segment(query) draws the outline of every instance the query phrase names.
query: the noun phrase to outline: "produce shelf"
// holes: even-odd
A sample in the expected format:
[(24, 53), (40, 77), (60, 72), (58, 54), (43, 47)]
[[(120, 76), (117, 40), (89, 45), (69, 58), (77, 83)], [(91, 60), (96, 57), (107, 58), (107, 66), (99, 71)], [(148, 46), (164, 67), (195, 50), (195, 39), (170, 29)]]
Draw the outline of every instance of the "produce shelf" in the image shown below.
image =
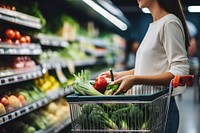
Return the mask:
[(32, 112), (32, 111), (37, 109), (49, 103), (49, 99), (48, 98), (44, 98), (42, 99), (37, 101), (31, 104), (25, 106), (21, 108), (10, 113), (4, 115), (0, 117), (0, 125), (5, 124), (5, 123), (17, 118), (30, 112)]
[(64, 68), (70, 66), (68, 65), (79, 66), (92, 65), (96, 64), (97, 60), (95, 58), (92, 58), (88, 59), (75, 61), (59, 60), (59, 59), (56, 61), (49, 61), (41, 62), (42, 66), (46, 69), (49, 70), (54, 69), (58, 67), (62, 67)]
[(74, 61), (75, 66), (81, 66), (88, 65), (92, 65), (96, 64), (97, 61), (96, 58), (92, 58), (84, 60)]
[(41, 130), (34, 133), (58, 133), (59, 132), (71, 123), (71, 118), (69, 117), (60, 122), (52, 126), (46, 130)]
[(58, 47), (68, 47), (69, 46), (69, 42), (64, 39), (61, 37), (46, 35), (42, 34), (38, 34), (35, 38), (39, 40), (39, 43), (43, 46)]
[(17, 11), (7, 10), (9, 9), (0, 8), (0, 19), (6, 21), (6, 22), (10, 22), (16, 24), (28, 27), (36, 29), (41, 29), (42, 27), (42, 26), (41, 22), (39, 18), (28, 15)]
[(18, 69), (13, 69), (0, 71), (0, 86), (14, 83), (19, 82), (25, 81), (28, 80), (37, 78), (42, 76), (46, 71), (39, 66), (35, 66), (35, 67), (28, 68)]
[(5, 43), (0, 43), (0, 55), (40, 55), (42, 53), (42, 49), (40, 45), (32, 43), (30, 44), (13, 45), (9, 45)]
[(52, 101), (64, 96), (72, 93), (73, 92), (72, 88), (69, 88), (68, 87), (54, 91), (48, 93), (46, 97), (41, 99), (37, 101), (27, 105), (21, 108), (9, 113), (2, 116), (0, 116), (0, 125), (4, 124), (19, 117), (31, 112), (46, 105)]
[(69, 87), (65, 87), (67, 88), (64, 88), (56, 90), (52, 90), (48, 92), (47, 91), (47, 96), (50, 101), (52, 101), (64, 96), (72, 93), (73, 92), (73, 88)]
[(110, 45), (110, 44), (105, 41), (106, 40), (100, 39), (93, 39), (82, 36), (80, 38), (80, 36), (76, 38), (76, 41), (82, 42), (80, 41), (89, 42), (92, 44), (97, 47), (106, 48)]

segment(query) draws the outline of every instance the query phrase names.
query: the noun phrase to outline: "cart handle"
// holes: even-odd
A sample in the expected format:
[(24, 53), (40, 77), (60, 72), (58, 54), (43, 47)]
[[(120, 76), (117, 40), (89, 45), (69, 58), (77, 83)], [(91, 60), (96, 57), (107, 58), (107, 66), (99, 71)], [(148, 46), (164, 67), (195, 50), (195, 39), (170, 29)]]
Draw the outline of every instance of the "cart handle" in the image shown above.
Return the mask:
[(173, 84), (172, 82), (173, 86), (173, 88), (175, 88), (179, 86), (186, 86), (184, 85), (192, 86), (194, 81), (194, 75), (188, 75), (184, 76), (175, 76), (173, 80)]

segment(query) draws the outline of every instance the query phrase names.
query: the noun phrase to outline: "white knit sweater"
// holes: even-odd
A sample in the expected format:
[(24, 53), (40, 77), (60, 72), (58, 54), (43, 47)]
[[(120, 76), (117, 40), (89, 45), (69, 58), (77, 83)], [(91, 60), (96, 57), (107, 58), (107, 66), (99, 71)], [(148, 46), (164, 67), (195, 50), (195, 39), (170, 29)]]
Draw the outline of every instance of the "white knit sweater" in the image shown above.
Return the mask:
[(142, 42), (141, 43), (136, 55), (135, 74), (136, 75), (153, 75), (160, 74), (164, 72), (170, 72), (174, 75), (185, 75), (189, 73), (189, 65), (187, 55), (187, 53), (185, 49), (185, 36), (181, 21), (176, 16), (172, 14), (169, 14), (152, 23), (150, 23), (148, 30)]

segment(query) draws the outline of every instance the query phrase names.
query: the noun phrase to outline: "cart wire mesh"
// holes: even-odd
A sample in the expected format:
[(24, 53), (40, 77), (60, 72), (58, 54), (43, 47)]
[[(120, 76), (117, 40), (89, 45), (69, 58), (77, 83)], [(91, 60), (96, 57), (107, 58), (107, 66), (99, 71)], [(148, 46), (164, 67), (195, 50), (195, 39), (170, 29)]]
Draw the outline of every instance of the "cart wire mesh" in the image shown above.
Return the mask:
[(108, 132), (112, 133), (116, 132), (140, 133), (163, 133), (165, 124), (167, 117), (167, 112), (169, 107), (170, 93), (169, 87), (160, 86), (140, 85), (135, 85), (126, 95), (120, 96), (102, 96), (98, 97), (94, 96), (79, 96), (75, 95), (69, 96), (67, 98), (70, 105), (71, 118), (72, 122), (72, 131), (77, 133), (104, 133)]

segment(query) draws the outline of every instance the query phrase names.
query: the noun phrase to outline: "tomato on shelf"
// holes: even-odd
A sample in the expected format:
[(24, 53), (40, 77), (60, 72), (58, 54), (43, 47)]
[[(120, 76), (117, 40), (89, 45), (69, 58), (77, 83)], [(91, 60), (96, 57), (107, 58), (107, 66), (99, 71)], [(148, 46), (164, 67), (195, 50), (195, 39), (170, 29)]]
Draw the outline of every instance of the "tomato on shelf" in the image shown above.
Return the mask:
[(25, 37), (23, 36), (21, 36), (20, 41), (20, 43), (26, 43), (27, 42)]
[(31, 41), (31, 37), (27, 35), (24, 35), (25, 39), (26, 39), (26, 43), (30, 43)]
[(16, 11), (16, 7), (14, 6), (9, 5), (5, 4), (0, 4), (0, 8), (4, 8), (9, 10)]
[(5, 32), (5, 37), (9, 39), (14, 39), (15, 35), (15, 34), (14, 30), (10, 29), (6, 29)]
[(9, 29), (2, 30), (2, 31), (4, 34), (3, 38), (0, 38), (0, 43), (1, 41), (1, 40), (5, 42), (7, 44), (19, 45), (22, 44), (30, 44), (31, 42), (31, 37), (28, 35), (21, 34), (20, 31), (19, 31), (15, 29), (7, 28)]
[(19, 31), (15, 30), (14, 29), (15, 35), (15, 39), (19, 40), (21, 37), (21, 35)]

